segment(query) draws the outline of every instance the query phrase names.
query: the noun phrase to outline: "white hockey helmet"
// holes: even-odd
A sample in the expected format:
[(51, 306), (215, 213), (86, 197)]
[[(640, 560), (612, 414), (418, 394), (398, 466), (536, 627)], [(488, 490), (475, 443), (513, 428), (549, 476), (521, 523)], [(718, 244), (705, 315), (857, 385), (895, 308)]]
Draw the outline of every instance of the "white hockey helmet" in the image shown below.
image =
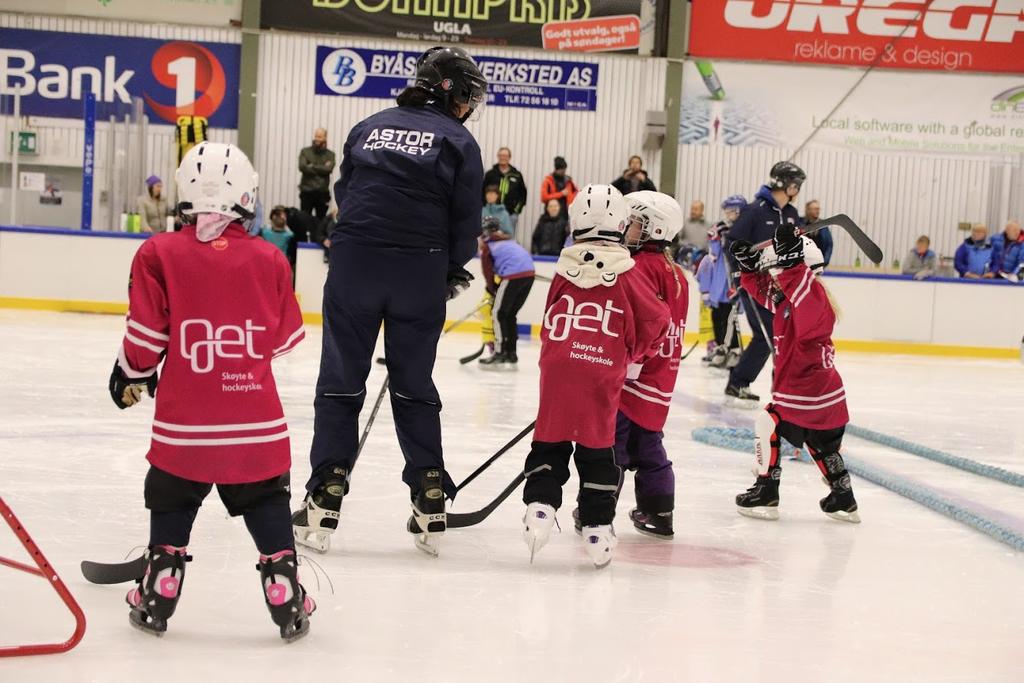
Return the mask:
[(628, 223), (637, 222), (641, 223), (641, 233), (637, 241), (627, 240), (627, 246), (637, 246), (649, 241), (672, 241), (682, 228), (683, 222), (683, 212), (678, 202), (667, 194), (646, 190), (629, 193), (625, 198), (630, 211)]
[(621, 193), (611, 185), (591, 184), (583, 188), (568, 207), (569, 223), (574, 241), (595, 240), (600, 239), (618, 242), (623, 241), (629, 209)]
[(216, 213), (248, 220), (255, 216), (258, 175), (246, 155), (236, 145), (204, 141), (191, 149), (185, 156), (175, 174), (179, 202), (178, 209), (183, 214)]
[[(815, 275), (819, 274), (824, 268), (824, 258), (822, 252), (809, 236), (805, 235), (801, 238), (803, 242), (804, 263)], [(767, 270), (777, 265), (778, 259), (774, 249), (771, 245), (763, 250), (758, 263), (758, 270)]]

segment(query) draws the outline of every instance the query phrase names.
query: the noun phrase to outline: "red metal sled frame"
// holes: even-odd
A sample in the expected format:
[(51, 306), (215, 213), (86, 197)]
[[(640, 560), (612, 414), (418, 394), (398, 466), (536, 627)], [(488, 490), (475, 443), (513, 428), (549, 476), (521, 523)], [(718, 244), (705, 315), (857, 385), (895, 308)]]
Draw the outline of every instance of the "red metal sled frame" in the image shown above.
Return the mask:
[(69, 639), (61, 643), (12, 646), (0, 646), (0, 657), (52, 654), (69, 651), (81, 641), (86, 630), (86, 619), (82, 610), (68, 589), (4, 500), (0, 496), (0, 513), (36, 564), (36, 567), (0, 556), (0, 564), (41, 577), (51, 585), (75, 618), (75, 630)]

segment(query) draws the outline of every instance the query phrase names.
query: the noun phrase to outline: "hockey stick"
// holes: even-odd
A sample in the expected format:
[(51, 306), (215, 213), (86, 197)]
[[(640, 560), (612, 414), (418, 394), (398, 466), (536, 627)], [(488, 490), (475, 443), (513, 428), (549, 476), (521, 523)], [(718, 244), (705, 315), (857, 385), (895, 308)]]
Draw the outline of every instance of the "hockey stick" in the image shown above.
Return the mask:
[(690, 348), (690, 349), (683, 354), (680, 358), (680, 362), (686, 359), (695, 349), (699, 343), (699, 338)]
[(390, 377), (387, 374), (377, 397), (373, 408), (362, 433), (357, 448), (356, 458), (358, 458), (362, 451), (368, 437), (369, 433), (389, 386)]
[(516, 477), (491, 503), (477, 511), (468, 513), (447, 513), (447, 528), (464, 528), (478, 524), (485, 520), (493, 511), (513, 493), (526, 478), (525, 473), (519, 473)]
[[(818, 231), (825, 227), (834, 226), (844, 229), (850, 236), (859, 248), (868, 258), (873, 263), (878, 264), (882, 262), (884, 256), (881, 250), (860, 228), (854, 221), (844, 214), (838, 214), (834, 216), (820, 220), (799, 230), (799, 235), (807, 235)], [(772, 245), (772, 240), (766, 240), (755, 245), (754, 250), (762, 250)]]
[(501, 456), (512, 448), (535, 429), (536, 421), (533, 421), (510, 441), (489, 458), (463, 481), (456, 487), (456, 491), (460, 491), (485, 470), (495, 461)]
[(478, 358), (483, 354), (486, 349), (487, 344), (481, 344), (480, 348), (473, 353), (467, 356), (463, 357), (459, 359), (459, 363), (463, 365), (470, 363)]
[(81, 562), (81, 572), (86, 580), (95, 584), (117, 584), (141, 579), (144, 575), (146, 563), (144, 555), (134, 559), (119, 563), (102, 563), (85, 560)]

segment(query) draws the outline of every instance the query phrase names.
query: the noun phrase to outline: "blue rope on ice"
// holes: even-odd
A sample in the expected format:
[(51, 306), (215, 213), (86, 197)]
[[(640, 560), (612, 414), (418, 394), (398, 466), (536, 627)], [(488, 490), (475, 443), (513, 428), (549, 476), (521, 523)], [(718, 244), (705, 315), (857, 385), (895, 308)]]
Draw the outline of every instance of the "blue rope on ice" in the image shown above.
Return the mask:
[[(988, 518), (973, 512), (945, 498), (926, 487), (912, 483), (901, 477), (884, 472), (844, 455), (848, 471), (858, 476), (964, 524), (1024, 553), (1024, 536)], [(752, 430), (720, 427), (700, 427), (691, 433), (695, 441), (752, 455), (754, 434)]]
[(1024, 475), (1011, 471), (940, 451), (896, 437), (849, 424), (846, 429), (847, 434), (877, 443), (981, 476), (1019, 487), (1024, 487)]

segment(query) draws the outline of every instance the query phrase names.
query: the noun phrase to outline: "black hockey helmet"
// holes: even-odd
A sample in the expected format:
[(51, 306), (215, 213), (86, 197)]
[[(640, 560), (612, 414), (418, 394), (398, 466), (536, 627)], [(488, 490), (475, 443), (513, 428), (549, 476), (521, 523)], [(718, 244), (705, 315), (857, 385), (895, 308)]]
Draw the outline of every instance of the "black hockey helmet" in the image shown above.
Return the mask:
[(468, 105), (471, 113), (484, 103), (487, 89), (487, 82), (472, 57), (460, 48), (452, 46), (437, 46), (429, 49), (422, 54), (417, 62), (415, 85), (441, 100), (447, 111), (455, 104)]
[(794, 183), (799, 190), (806, 178), (806, 175), (804, 171), (792, 162), (786, 161), (780, 161), (775, 164), (770, 171), (771, 189), (776, 190), (784, 190)]

